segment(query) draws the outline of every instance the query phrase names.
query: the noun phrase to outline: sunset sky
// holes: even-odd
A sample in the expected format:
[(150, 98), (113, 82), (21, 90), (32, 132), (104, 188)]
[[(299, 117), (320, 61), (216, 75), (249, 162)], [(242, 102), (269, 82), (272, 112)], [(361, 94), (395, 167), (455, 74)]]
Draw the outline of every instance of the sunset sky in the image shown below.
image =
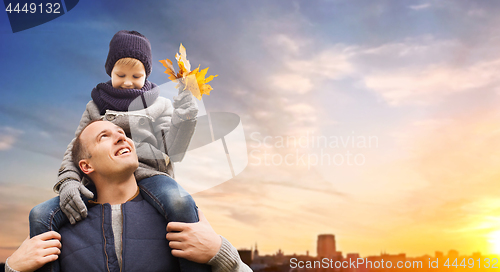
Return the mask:
[[(219, 74), (211, 83), (214, 91), (202, 100), (208, 112), (231, 112), (240, 116), (247, 143), (248, 166), (235, 178), (192, 196), (216, 230), (238, 248), (250, 248), (257, 243), (260, 253), (273, 254), (280, 248), (287, 254), (316, 254), (317, 234), (335, 233), (338, 251), (366, 256), (386, 252), (416, 256), (454, 249), (465, 255), (476, 252), (500, 254), (500, 19), (500, 1), (390, 1), (374, 0), (266, 1), (146, 1), (148, 2), (114, 1), (81, 1), (68, 13), (43, 25), (13, 34), (6, 13), (0, 11), (0, 59), (1, 63), (0, 138), (0, 262), (4, 261), (28, 234), (28, 213), (33, 206), (56, 195), (52, 191), (63, 154), (74, 133), (94, 86), (109, 79), (104, 68), (110, 39), (119, 29), (138, 30), (151, 41), (153, 52), (153, 71), (148, 80), (160, 85), (169, 81), (159, 60), (173, 57), (182, 42), (193, 66), (210, 67), (209, 74)], [(198, 175), (199, 179), (219, 174), (203, 165), (182, 165)]]

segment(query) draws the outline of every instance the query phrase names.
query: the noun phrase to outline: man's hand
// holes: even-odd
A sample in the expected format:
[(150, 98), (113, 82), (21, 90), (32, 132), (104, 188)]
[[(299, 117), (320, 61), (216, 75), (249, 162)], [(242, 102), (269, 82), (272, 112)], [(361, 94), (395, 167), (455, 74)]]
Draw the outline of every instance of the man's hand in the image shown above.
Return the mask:
[(21, 245), (8, 259), (8, 263), (9, 267), (15, 270), (23, 272), (29, 272), (37, 270), (45, 264), (49, 262), (55, 261), (60, 253), (61, 245), (60, 241), (61, 237), (60, 234), (54, 231), (51, 231), (35, 236), (31, 239), (27, 238), (25, 240)]
[(172, 254), (173, 256), (182, 258), (199, 263), (206, 263), (217, 254), (221, 246), (222, 240), (220, 236), (215, 232), (201, 211), (199, 209), (198, 213), (200, 221), (196, 223), (169, 222), (167, 226), (167, 233), (166, 238), (170, 241), (169, 245), (172, 249)]
[(93, 193), (85, 187), (82, 183), (75, 180), (68, 180), (63, 183), (60, 188), (60, 208), (68, 218), (71, 224), (75, 224), (76, 222), (81, 220), (87, 217), (87, 209), (81, 197), (80, 193), (90, 199), (93, 198)]

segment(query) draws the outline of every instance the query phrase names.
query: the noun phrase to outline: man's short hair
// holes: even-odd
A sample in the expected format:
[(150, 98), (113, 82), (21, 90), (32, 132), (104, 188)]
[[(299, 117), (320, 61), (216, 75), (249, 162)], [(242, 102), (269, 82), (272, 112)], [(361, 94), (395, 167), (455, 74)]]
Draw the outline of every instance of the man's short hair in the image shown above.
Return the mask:
[(85, 159), (89, 159), (92, 157), (91, 155), (81, 141), (81, 135), (84, 130), (90, 125), (93, 123), (102, 120), (95, 120), (93, 121), (92, 121), (88, 124), (80, 131), (75, 140), (73, 144), (71, 152), (72, 152), (72, 156), (73, 162), (77, 167), (79, 169), (80, 169), (79, 164), (80, 160)]

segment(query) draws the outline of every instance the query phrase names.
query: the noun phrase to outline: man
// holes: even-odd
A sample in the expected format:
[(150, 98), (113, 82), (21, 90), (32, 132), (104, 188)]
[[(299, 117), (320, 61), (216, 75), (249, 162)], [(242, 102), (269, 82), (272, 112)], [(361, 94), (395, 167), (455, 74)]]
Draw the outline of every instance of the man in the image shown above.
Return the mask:
[[(174, 257), (180, 257), (199, 263), (207, 263), (212, 265), (212, 271), (252, 271), (249, 267), (242, 263), (237, 252), (228, 241), (216, 234), (200, 211), (200, 223), (169, 223), (167, 227), (168, 232), (165, 237), (165, 219), (148, 203), (141, 198), (133, 172), (138, 168), (138, 161), (134, 144), (125, 134), (121, 128), (107, 121), (95, 121), (84, 128), (78, 137), (84, 150), (88, 153), (88, 158), (79, 160), (78, 166), (93, 182), (96, 188), (97, 196), (94, 202), (95, 206), (90, 207), (87, 219), (75, 225), (66, 225), (59, 233), (49, 232), (25, 240), (18, 250), (7, 260), (6, 271), (34, 271), (47, 263), (58, 259), (62, 271), (178, 271), (179, 265)], [(113, 212), (118, 207), (119, 213)]]

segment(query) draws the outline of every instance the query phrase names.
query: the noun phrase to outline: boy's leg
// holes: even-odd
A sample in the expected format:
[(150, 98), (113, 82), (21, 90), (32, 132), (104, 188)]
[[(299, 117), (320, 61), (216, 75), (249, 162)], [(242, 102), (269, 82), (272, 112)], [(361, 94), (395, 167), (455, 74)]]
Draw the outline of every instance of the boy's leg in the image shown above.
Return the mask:
[(58, 232), (61, 226), (69, 222), (68, 218), (64, 214), (61, 210), (59, 206), (59, 195), (34, 207), (30, 212), (29, 216), (30, 234), (30, 238), (48, 231), (52, 230)]
[[(60, 209), (59, 204), (59, 196), (53, 198), (34, 207), (30, 212), (29, 216), (30, 234), (30, 238), (48, 231), (52, 230), (58, 232), (61, 226), (69, 222), (68, 218), (64, 214)], [(46, 264), (41, 268), (36, 271), (38, 272), (52, 272), (60, 270), (58, 261), (54, 261)]]
[[(194, 223), (199, 221), (197, 207), (193, 199), (176, 181), (169, 177), (164, 175), (159, 175), (144, 179), (138, 182), (143, 197), (161, 213), (167, 220), (167, 222), (177, 222)], [(179, 261), (182, 272), (199, 272), (197, 271), (211, 272), (211, 266), (189, 261), (180, 257)]]
[[(60, 200), (59, 196), (57, 196), (40, 204), (36, 206), (31, 210), (29, 215), (30, 237), (31, 238), (35, 236), (51, 230), (58, 232), (63, 225), (69, 223), (69, 219), (67, 217), (62, 211), (59, 206)], [(95, 186), (92, 184), (85, 186), (90, 190), (95, 194), (96, 194)], [(82, 195), (83, 202), (87, 205), (89, 199)]]
[(178, 222), (193, 223), (199, 221), (196, 204), (190, 194), (187, 193), (176, 181), (169, 177), (164, 175), (158, 175), (138, 181), (138, 184), (143, 193), (143, 197), (161, 213), (166, 218), (168, 222)]

